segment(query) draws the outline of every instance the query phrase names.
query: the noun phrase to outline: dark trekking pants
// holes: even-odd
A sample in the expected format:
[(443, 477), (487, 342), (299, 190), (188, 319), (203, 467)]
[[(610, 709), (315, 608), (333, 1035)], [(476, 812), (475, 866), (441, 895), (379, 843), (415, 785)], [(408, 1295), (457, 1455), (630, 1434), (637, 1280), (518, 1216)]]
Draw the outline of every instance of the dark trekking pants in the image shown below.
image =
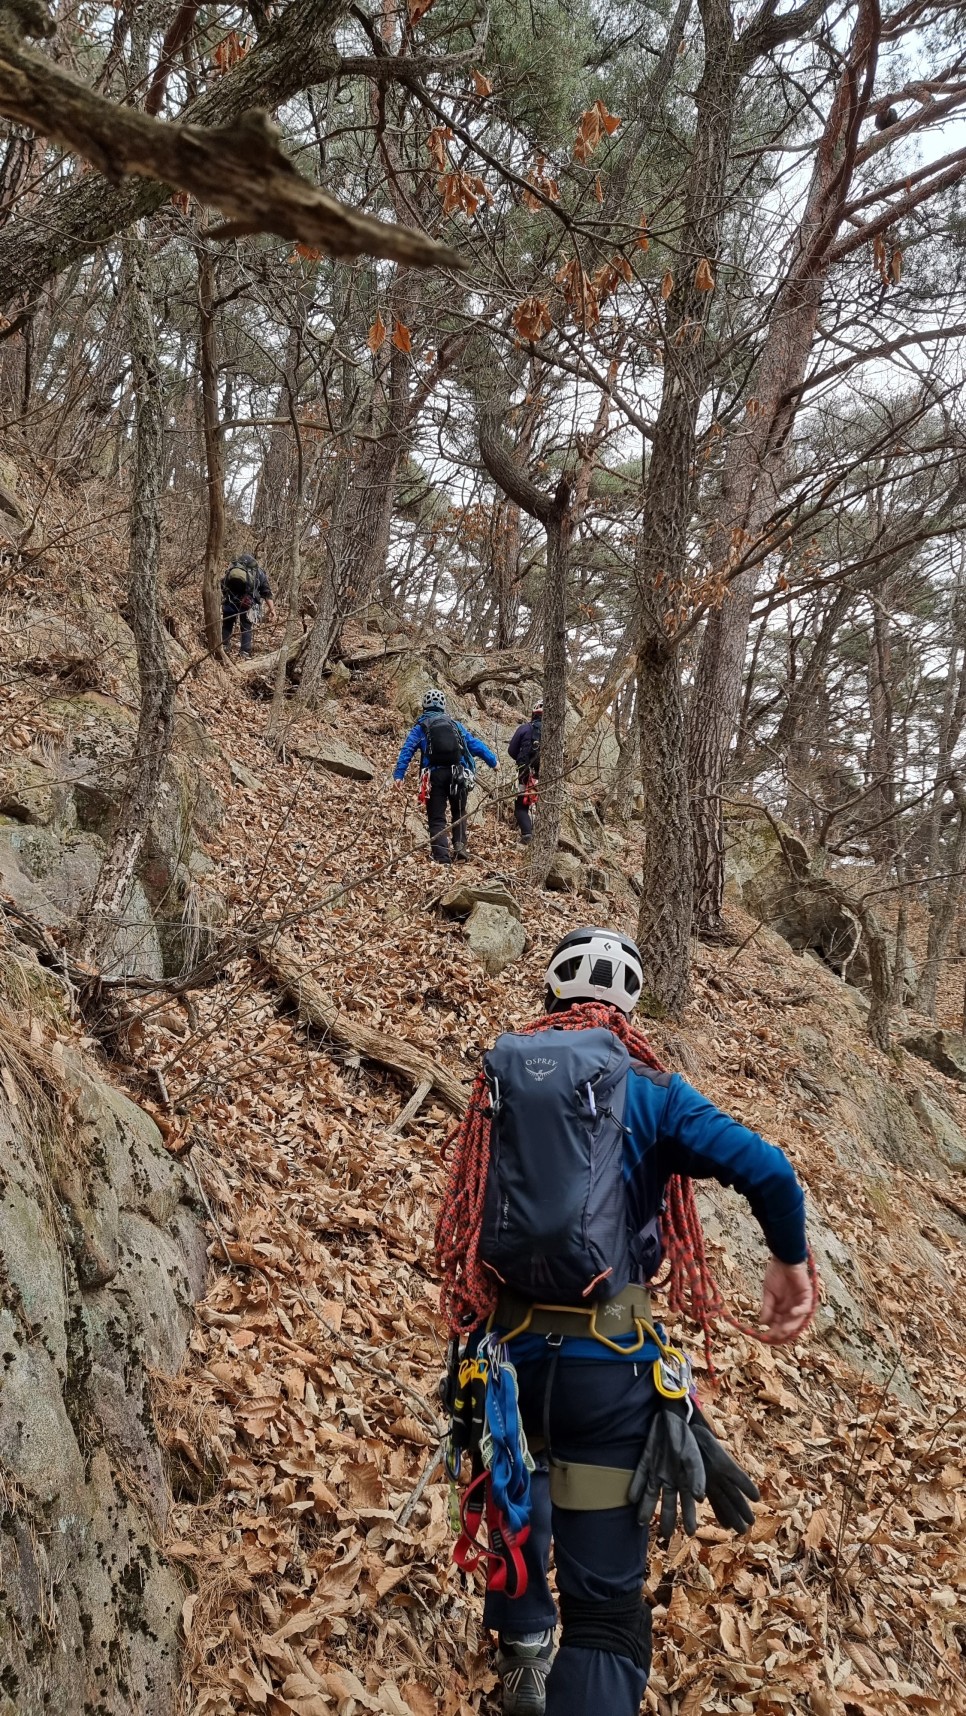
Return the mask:
[(524, 841), (528, 841), (532, 838), (533, 828), (531, 809), (525, 802), (526, 791), (530, 776), (530, 769), (529, 765), (521, 767), (518, 771), (518, 783), (520, 790), (514, 802), (514, 815), (517, 826)]
[(466, 811), (467, 803), (467, 787), (461, 777), (454, 779), (451, 767), (430, 772), (430, 782), (427, 804), (428, 823), (433, 857), (444, 861), (450, 857), (446, 817), (448, 805), (451, 822), (454, 849), (465, 850), (467, 841)]
[(230, 646), (236, 617), (239, 623), (241, 655), (252, 657), (254, 628), (250, 611), (241, 611), (232, 605), (224, 604), (223, 609), (222, 644), (226, 651)]
[[(650, 1667), (650, 1611), (641, 1597), (646, 1570), (647, 1529), (638, 1526), (633, 1507), (584, 1512), (560, 1508), (550, 1502), (548, 1475), (545, 1468), (531, 1475), (532, 1514), (530, 1535), (523, 1550), (530, 1578), (525, 1596), (514, 1601), (502, 1593), (486, 1593), (484, 1625), (511, 1638), (557, 1626), (557, 1612), (546, 1574), (552, 1537), (563, 1624), (556, 1658), (547, 1681), (546, 1716), (638, 1716)], [(651, 1363), (570, 1360), (561, 1357), (554, 1375), (549, 1410), (550, 1444), (555, 1458), (632, 1468), (640, 1457), (656, 1407)], [(542, 1437), (544, 1400), (550, 1353), (546, 1360), (518, 1364), (521, 1412), (528, 1437)]]

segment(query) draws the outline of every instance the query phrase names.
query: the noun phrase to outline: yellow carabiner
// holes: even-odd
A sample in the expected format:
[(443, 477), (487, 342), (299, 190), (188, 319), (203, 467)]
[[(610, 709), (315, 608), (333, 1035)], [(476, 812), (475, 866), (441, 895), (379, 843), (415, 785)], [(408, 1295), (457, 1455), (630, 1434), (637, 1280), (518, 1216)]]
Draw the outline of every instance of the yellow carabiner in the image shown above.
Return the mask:
[[(653, 1368), (654, 1383), (657, 1391), (661, 1396), (670, 1400), (681, 1400), (688, 1396), (690, 1389), (690, 1368), (685, 1354), (679, 1349), (665, 1344), (661, 1349), (661, 1356), (654, 1361)], [(670, 1379), (676, 1371), (679, 1380), (676, 1385)]]

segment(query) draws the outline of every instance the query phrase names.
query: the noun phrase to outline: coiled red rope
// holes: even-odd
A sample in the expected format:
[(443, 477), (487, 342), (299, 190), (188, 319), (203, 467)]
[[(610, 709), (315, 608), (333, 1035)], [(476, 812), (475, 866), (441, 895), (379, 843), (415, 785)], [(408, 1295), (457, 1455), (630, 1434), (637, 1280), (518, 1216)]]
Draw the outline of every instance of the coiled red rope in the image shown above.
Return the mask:
[[(441, 1279), (441, 1309), (454, 1336), (491, 1314), (496, 1304), (497, 1282), (480, 1258), (479, 1252), (490, 1143), (490, 1115), (485, 1074), (479, 1070), (462, 1121), (443, 1146), (443, 1156), (449, 1163), (449, 1174), (435, 1229), (435, 1255)], [(721, 1321), (766, 1344), (781, 1344), (782, 1337), (741, 1323), (726, 1308), (708, 1261), (691, 1178), (675, 1175), (668, 1181), (661, 1223), (666, 1276), (656, 1287), (667, 1295), (669, 1310), (698, 1324), (703, 1334), (706, 1360), (711, 1373), (710, 1337), (714, 1325)], [(552, 1028), (571, 1030), (598, 1027), (608, 1029), (624, 1043), (631, 1057), (660, 1072), (664, 1070), (647, 1039), (619, 1009), (591, 1001), (573, 1006), (565, 1012), (547, 1015), (522, 1028), (521, 1034), (532, 1034)], [(811, 1305), (802, 1329), (815, 1313), (820, 1288), (811, 1250), (807, 1259), (812, 1290)]]

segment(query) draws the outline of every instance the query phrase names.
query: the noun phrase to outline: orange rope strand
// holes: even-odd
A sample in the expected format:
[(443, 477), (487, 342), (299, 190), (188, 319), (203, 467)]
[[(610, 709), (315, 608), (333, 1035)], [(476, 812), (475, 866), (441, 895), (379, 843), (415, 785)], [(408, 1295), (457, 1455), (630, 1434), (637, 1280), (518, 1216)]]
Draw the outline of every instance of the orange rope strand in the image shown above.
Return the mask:
[[(461, 1123), (443, 1146), (443, 1158), (449, 1161), (449, 1174), (435, 1231), (436, 1258), (441, 1278), (441, 1309), (453, 1334), (459, 1334), (494, 1311), (498, 1286), (479, 1256), (490, 1141), (490, 1116), (485, 1075), (480, 1069)], [(706, 1361), (711, 1374), (710, 1337), (713, 1325), (720, 1320), (766, 1344), (780, 1344), (777, 1336), (741, 1323), (726, 1309), (708, 1261), (691, 1179), (675, 1175), (668, 1181), (661, 1221), (663, 1250), (668, 1272), (661, 1284), (671, 1311), (696, 1323), (703, 1332)], [(547, 1015), (524, 1027), (521, 1035), (557, 1028), (569, 1030), (597, 1027), (608, 1029), (624, 1043), (631, 1057), (658, 1071), (664, 1070), (645, 1036), (617, 1009), (594, 1002), (575, 1005), (563, 1013)], [(813, 1296), (806, 1323), (812, 1319), (818, 1300), (818, 1276), (810, 1250), (808, 1264)]]

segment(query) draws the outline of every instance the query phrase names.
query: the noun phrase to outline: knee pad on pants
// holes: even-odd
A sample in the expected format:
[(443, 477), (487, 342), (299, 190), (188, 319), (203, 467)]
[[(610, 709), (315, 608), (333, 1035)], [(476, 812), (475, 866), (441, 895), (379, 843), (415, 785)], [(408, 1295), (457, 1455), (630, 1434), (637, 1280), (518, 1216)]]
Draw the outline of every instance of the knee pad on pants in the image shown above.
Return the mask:
[(562, 1627), (560, 1646), (601, 1650), (626, 1657), (647, 1674), (651, 1664), (651, 1611), (638, 1593), (623, 1595), (604, 1600), (588, 1600), (560, 1592), (559, 1598)]

